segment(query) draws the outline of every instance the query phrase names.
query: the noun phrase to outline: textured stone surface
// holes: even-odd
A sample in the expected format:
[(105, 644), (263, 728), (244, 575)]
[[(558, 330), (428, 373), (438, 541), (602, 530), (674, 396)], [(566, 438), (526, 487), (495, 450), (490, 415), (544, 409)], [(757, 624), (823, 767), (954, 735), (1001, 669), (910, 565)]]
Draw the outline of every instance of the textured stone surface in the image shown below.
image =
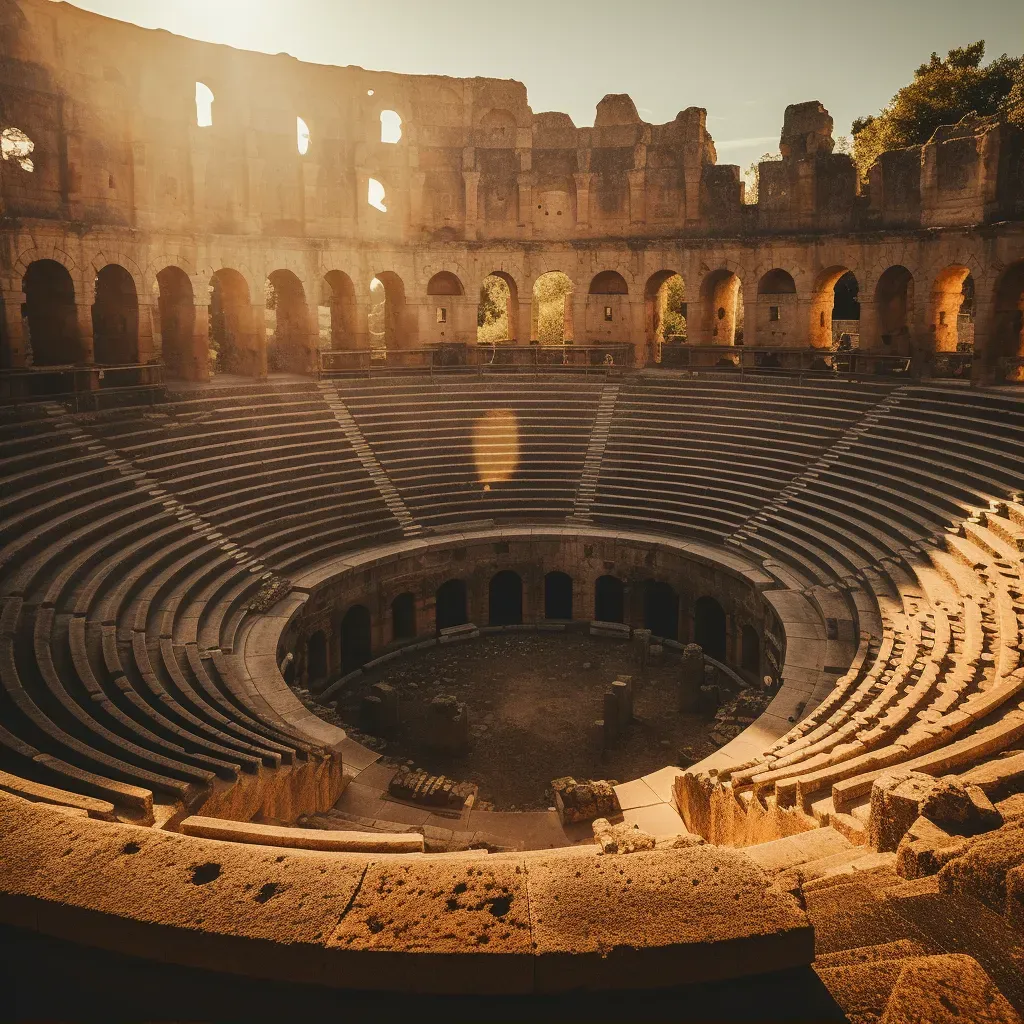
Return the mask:
[(656, 844), (655, 837), (633, 825), (624, 822), (612, 825), (606, 818), (598, 818), (593, 823), (594, 837), (603, 854), (625, 854), (654, 849)]

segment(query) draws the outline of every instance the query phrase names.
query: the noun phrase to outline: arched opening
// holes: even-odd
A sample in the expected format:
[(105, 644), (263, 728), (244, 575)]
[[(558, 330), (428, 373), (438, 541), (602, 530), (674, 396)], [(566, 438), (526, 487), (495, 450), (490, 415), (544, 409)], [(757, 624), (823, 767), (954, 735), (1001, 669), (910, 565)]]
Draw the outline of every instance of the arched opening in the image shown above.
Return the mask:
[(665, 582), (650, 580), (644, 586), (644, 624), (655, 636), (678, 641), (679, 631), (679, 596), (673, 587)]
[(517, 337), (518, 303), (517, 287), (513, 278), (504, 272), (493, 272), (482, 281), (477, 313), (477, 342), (483, 344), (495, 344), (508, 341), (515, 341)]
[(380, 117), (381, 133), (380, 138), (381, 142), (387, 144), (396, 144), (402, 139), (402, 120), (399, 114), (393, 110), (381, 110)]
[(595, 587), (595, 620), (605, 622), (613, 622), (620, 623), (624, 622), (624, 584), (622, 580), (610, 575), (603, 575), (596, 580)]
[(794, 280), (786, 270), (776, 268), (769, 271), (762, 276), (758, 283), (756, 310), (755, 338), (758, 346), (768, 347), (785, 344), (786, 335), (795, 329), (796, 287)]
[(859, 347), (860, 325), (859, 285), (854, 274), (845, 267), (831, 267), (819, 276), (811, 301), (811, 313), (810, 336), (812, 346), (818, 348), (829, 348), (836, 347), (845, 350)]
[(939, 272), (932, 289), (930, 327), (932, 353), (971, 353), (974, 346), (974, 279), (966, 266), (950, 266)]
[(297, 117), (297, 147), (299, 155), (305, 156), (309, 151), (311, 143), (311, 135), (309, 127), (302, 117)]
[(427, 284), (427, 292), (428, 296), (461, 296), (465, 294), (463, 286), (459, 278), (451, 272), (443, 271), (434, 275)]
[(368, 181), (367, 201), (370, 206), (382, 213), (387, 213), (387, 202), (386, 189), (382, 182), (377, 179), (370, 177)]
[(196, 121), (198, 127), (209, 127), (213, 125), (213, 107), (215, 99), (214, 93), (206, 84), (197, 81), (195, 87)]
[(307, 645), (307, 680), (310, 688), (320, 688), (326, 683), (328, 671), (327, 648), (326, 637), (322, 631), (318, 631), (309, 638)]
[(414, 594), (406, 592), (400, 595), (394, 599), (391, 606), (392, 620), (392, 641), (411, 639), (416, 636), (416, 604)]
[(599, 273), (592, 280), (589, 288), (586, 309), (587, 342), (628, 341), (630, 337), (630, 308), (628, 298), (628, 285), (622, 275), (615, 271), (607, 270)]
[(573, 342), (574, 336), (572, 300), (573, 286), (569, 277), (564, 273), (556, 271), (541, 275), (534, 284), (531, 318), (531, 339), (546, 345), (559, 345)]
[(910, 351), (910, 325), (914, 304), (914, 282), (912, 274), (904, 266), (894, 266), (889, 268), (880, 276), (875, 292), (876, 313), (879, 337), (882, 351), (896, 355), (907, 355)]
[(684, 343), (687, 338), (687, 306), (684, 280), (680, 275), (668, 269), (652, 275), (648, 280), (645, 287), (645, 337), (647, 345), (647, 362), (662, 362), (662, 346), (666, 344), (673, 345)]
[[(1003, 360), (1017, 360), (1024, 356), (1024, 259), (1009, 266), (1002, 275), (996, 289), (992, 338), (992, 355)], [(1003, 365), (1003, 376), (1010, 380), (1022, 379), (1019, 366), (1012, 362)]]
[(11, 162), (27, 173), (34, 173), (35, 165), (31, 155), (35, 149), (35, 143), (24, 131), (15, 127), (9, 127), (0, 132), (0, 157), (5, 162)]
[(253, 313), (248, 285), (244, 277), (234, 269), (221, 269), (214, 274), (211, 282), (209, 324), (210, 354), (211, 369), (217, 372), (250, 375), (257, 375), (263, 370), (252, 324)]
[(318, 306), (318, 324), (321, 349), (341, 350), (355, 348), (357, 331), (356, 312), (356, 296), (354, 284), (349, 276), (340, 270), (331, 270), (323, 278), (321, 284), (321, 300)]
[(100, 270), (96, 278), (95, 299), (92, 311), (95, 362), (100, 365), (134, 364), (139, 361), (138, 337), (139, 323), (138, 297), (134, 280), (126, 268), (111, 263)]
[(304, 290), (301, 282), (292, 271), (279, 270), (271, 273), (266, 281), (265, 318), (265, 329), (267, 341), (267, 360), (268, 370), (295, 373), (309, 373), (312, 368), (312, 351), (310, 342), (309, 319)]
[(369, 610), (364, 605), (355, 605), (349, 608), (342, 620), (340, 632), (342, 675), (347, 674), (359, 668), (371, 658), (371, 619)]
[(741, 634), (741, 670), (760, 677), (761, 659), (761, 648), (759, 635), (752, 625), (747, 624), (742, 627)]
[(553, 571), (545, 574), (545, 618), (551, 620), (571, 620), (573, 616), (573, 586), (571, 577), (566, 573), (559, 571)]
[(458, 337), (459, 323), (458, 315), (461, 311), (461, 305), (454, 302), (456, 298), (464, 296), (465, 292), (461, 281), (454, 273), (443, 271), (434, 275), (427, 283), (427, 296), (434, 301), (434, 314), (430, 322), (437, 325), (438, 340), (444, 340), (450, 325), (456, 338)]
[(742, 286), (739, 276), (727, 269), (719, 269), (707, 275), (701, 285), (701, 296), (702, 344), (731, 346), (743, 343), (743, 315)]
[(694, 642), (701, 646), (706, 654), (720, 661), (724, 661), (726, 657), (726, 615), (720, 603), (711, 596), (703, 596), (696, 601), (694, 611)]
[(376, 349), (399, 349), (416, 347), (418, 334), (415, 316), (411, 316), (407, 306), (404, 282), (395, 272), (385, 271), (376, 275), (370, 285), (371, 300), (369, 320), (369, 330), (372, 347)]
[(435, 597), (435, 617), (436, 627), (438, 631), (467, 623), (468, 619), (467, 586), (463, 580), (453, 579), (445, 582), (437, 589)]
[(504, 570), (497, 573), (491, 578), (489, 586), (489, 624), (493, 626), (514, 625), (522, 624), (523, 618), (523, 591), (521, 578), (515, 571)]
[(196, 353), (195, 348), (195, 310), (193, 290), (190, 278), (179, 266), (168, 266), (159, 272), (156, 279), (157, 293), (157, 304), (163, 363), (167, 377), (193, 380), (202, 378), (205, 374), (206, 352)]
[(83, 356), (77, 319), (74, 284), (69, 271), (61, 264), (52, 260), (40, 260), (30, 264), (22, 280), (26, 303), (22, 313), (28, 324), (28, 341), (31, 347), (32, 363), (38, 366), (64, 365), (80, 362)]

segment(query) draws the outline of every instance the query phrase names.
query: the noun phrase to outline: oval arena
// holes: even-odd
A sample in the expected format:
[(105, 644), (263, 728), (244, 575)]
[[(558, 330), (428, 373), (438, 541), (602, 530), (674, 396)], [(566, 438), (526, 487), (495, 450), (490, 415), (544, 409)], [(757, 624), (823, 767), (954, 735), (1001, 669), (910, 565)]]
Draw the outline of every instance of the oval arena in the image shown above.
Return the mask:
[[(689, 107), (664, 126), (644, 123), (628, 95), (606, 96), (590, 129), (530, 108), (523, 84), (316, 66), (152, 32), (44, 0), (0, 0), (0, 970), (21, 1016), (67, 1019), (267, 1019), (291, 1012), (449, 1013), (459, 1017), (617, 1015), (687, 1020), (1016, 1021), (1024, 1007), (1024, 404), (1024, 133), (979, 119), (940, 129), (926, 145), (882, 154), (860, 188), (851, 158), (834, 150), (832, 117), (816, 100), (785, 109), (779, 159), (760, 164), (758, 202), (748, 203), (738, 167), (719, 164), (703, 109)], [(383, 674), (497, 640), (545, 644), (545, 671), (561, 672), (559, 646), (585, 642), (594, 701), (579, 712), (598, 760), (644, 727), (643, 693), (654, 667), (673, 678), (665, 713), (719, 728), (714, 752), (686, 759), (668, 745), (656, 768), (630, 778), (559, 779), (550, 809), (519, 812), (484, 806), (457, 768), (467, 748), (487, 750), (486, 712), (441, 687), (420, 698)], [(388, 747), (413, 699), (421, 701), (448, 776), (401, 761)]]

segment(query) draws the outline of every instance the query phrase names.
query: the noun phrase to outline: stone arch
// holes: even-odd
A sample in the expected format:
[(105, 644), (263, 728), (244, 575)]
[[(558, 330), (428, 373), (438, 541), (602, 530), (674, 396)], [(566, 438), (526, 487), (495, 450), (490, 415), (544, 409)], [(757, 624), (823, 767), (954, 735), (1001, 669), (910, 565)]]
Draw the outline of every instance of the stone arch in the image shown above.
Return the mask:
[(409, 591), (397, 596), (391, 603), (392, 637), (393, 641), (412, 639), (416, 636), (416, 602), (415, 595)]
[(210, 278), (209, 333), (211, 356), (217, 372), (256, 376), (263, 375), (265, 364), (265, 346), (254, 328), (249, 284), (241, 272), (232, 268), (223, 268), (214, 272)]
[(22, 251), (14, 264), (13, 273), (23, 278), (32, 264), (44, 260), (56, 263), (66, 269), (74, 282), (77, 279), (80, 271), (79, 265), (71, 255), (57, 246), (44, 249), (34, 248)]
[(139, 363), (139, 303), (136, 282), (131, 273), (119, 264), (106, 264), (96, 275), (95, 296), (92, 312), (95, 363), (99, 365), (116, 365)]
[[(812, 292), (810, 303), (810, 340), (813, 348), (832, 348), (834, 341), (834, 325), (855, 325), (855, 332), (859, 338), (859, 305), (853, 306), (859, 286), (854, 271), (844, 265), (833, 265), (819, 274)], [(848, 330), (837, 329), (840, 339), (844, 333), (854, 334), (854, 326)]]
[(732, 346), (742, 342), (743, 312), (742, 284), (739, 275), (732, 269), (720, 268), (705, 275), (700, 287), (701, 343), (711, 345)]
[(569, 574), (555, 570), (547, 573), (544, 578), (545, 596), (545, 619), (566, 620), (572, 620), (573, 614), (573, 582)]
[(590, 282), (587, 298), (585, 320), (587, 342), (628, 341), (631, 335), (629, 288), (625, 278), (617, 270), (604, 270), (595, 275)]
[[(995, 287), (993, 315), (989, 354), (989, 360), (1017, 360), (1024, 357), (1024, 260), (1019, 260), (1007, 266), (1000, 276)], [(1011, 362), (1004, 365), (1002, 376), (1015, 381), (1024, 378), (1019, 366)]]
[(370, 332), (372, 345), (376, 348), (397, 349), (415, 348), (418, 341), (418, 326), (415, 311), (407, 302), (406, 289), (403, 278), (393, 271), (381, 271), (376, 274), (371, 282)]
[(468, 612), (468, 598), (466, 581), (459, 579), (451, 579), (444, 582), (437, 590), (435, 594), (435, 616), (436, 628), (438, 632), (446, 628), (465, 624), (469, 621)]
[(363, 604), (355, 604), (347, 610), (340, 624), (340, 661), (342, 674), (346, 675), (361, 667), (371, 658), (372, 651), (371, 628), (371, 618), (369, 610)]
[(132, 278), (137, 297), (147, 295), (146, 286), (146, 278), (142, 269), (134, 259), (126, 254), (119, 252), (110, 252), (108, 253), (97, 253), (83, 268), (83, 273), (87, 272), (90, 267), (95, 278), (101, 271), (110, 265), (117, 265)]
[(757, 345), (767, 347), (786, 344), (787, 336), (797, 331), (798, 296), (796, 283), (793, 277), (787, 270), (780, 268), (771, 268), (760, 276), (757, 289), (755, 334)]
[(667, 268), (656, 272), (647, 279), (644, 290), (645, 316), (645, 339), (647, 347), (647, 362), (661, 361), (661, 347), (668, 339), (672, 344), (672, 339), (679, 341), (686, 339), (688, 306), (686, 300), (685, 280), (679, 272)]
[(936, 353), (954, 353), (960, 351), (973, 351), (974, 341), (974, 296), (975, 278), (968, 266), (964, 264), (954, 264), (944, 268), (935, 275), (931, 291), (928, 332), (928, 349), (921, 354), (927, 358)]
[(321, 349), (340, 350), (355, 348), (358, 331), (356, 290), (351, 277), (342, 270), (333, 269), (326, 272), (321, 279), (321, 299), (318, 305), (318, 321)]
[(679, 615), (680, 603), (679, 594), (672, 585), (664, 581), (648, 580), (644, 587), (644, 626), (656, 636), (673, 640), (679, 640)]
[[(518, 286), (512, 275), (504, 271), (496, 270), (488, 274), (481, 283), (480, 294), (477, 310), (477, 342), (492, 343), (503, 341), (516, 342), (518, 337), (518, 329), (519, 295)], [(489, 281), (497, 282), (497, 286), (488, 286)]]
[(26, 341), (31, 349), (33, 365), (48, 366), (83, 362), (85, 358), (78, 321), (74, 280), (67, 266), (58, 261), (44, 258), (29, 262), (22, 279), (22, 287), (25, 298), (23, 313), (28, 328)]
[(162, 359), (167, 377), (194, 380), (205, 379), (208, 354), (205, 344), (199, 351), (195, 337), (196, 313), (192, 281), (187, 273), (177, 265), (169, 265), (159, 272), (154, 281), (155, 301)]
[(520, 575), (512, 570), (505, 569), (494, 574), (489, 583), (489, 624), (493, 626), (516, 625), (523, 624), (523, 584)]
[(594, 616), (596, 621), (601, 621), (623, 623), (625, 619), (625, 585), (621, 579), (612, 575), (607, 574), (598, 577), (595, 583)]
[(874, 290), (876, 325), (879, 347), (888, 354), (899, 355), (909, 355), (911, 344), (911, 327), (914, 311), (914, 277), (904, 265), (889, 266), (879, 277)]
[(565, 344), (574, 341), (573, 306), (574, 285), (570, 276), (562, 271), (555, 270), (543, 273), (536, 278), (532, 285), (531, 339), (543, 344)]
[(719, 661), (724, 661), (727, 653), (726, 630), (726, 613), (718, 600), (710, 596), (701, 596), (694, 604), (694, 642), (701, 646), (707, 655)]
[(275, 270), (268, 275), (265, 290), (265, 328), (268, 370), (295, 373), (310, 373), (315, 353), (311, 341), (309, 315), (304, 287), (298, 276), (292, 270)]

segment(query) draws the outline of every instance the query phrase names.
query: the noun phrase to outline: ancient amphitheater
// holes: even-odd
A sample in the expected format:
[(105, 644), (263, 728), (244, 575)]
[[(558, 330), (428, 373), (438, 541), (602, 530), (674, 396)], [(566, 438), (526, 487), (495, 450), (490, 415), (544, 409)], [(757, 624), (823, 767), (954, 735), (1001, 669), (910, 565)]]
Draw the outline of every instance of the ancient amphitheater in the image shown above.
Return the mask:
[[(762, 163), (757, 203), (747, 203), (738, 167), (719, 165), (702, 109), (688, 108), (665, 126), (642, 123), (629, 96), (606, 96), (590, 129), (529, 107), (524, 85), (313, 66), (143, 30), (45, 0), (0, 0), (0, 1017), (61, 1019), (281, 1019), (282, 1013), (444, 1014), (470, 1018), (1019, 1022), (1024, 1005), (1024, 413), (1024, 134), (981, 120), (941, 129), (926, 146), (883, 154), (860, 189), (850, 157), (833, 152), (832, 119), (817, 101), (785, 110), (780, 161)], [(603, 845), (564, 808), (523, 814), (395, 797), (392, 766), (336, 724), (327, 699), (377, 669), (450, 644), (533, 630), (632, 652), (637, 672), (608, 691), (603, 729), (655, 655), (678, 668), (681, 706), (711, 677), (771, 695), (763, 714), (707, 758), (588, 791), (612, 802)], [(502, 337), (479, 340), (478, 296), (497, 277)], [(540, 338), (540, 279), (564, 274), (551, 337)], [(685, 339), (665, 328), (670, 282), (686, 320)]]

